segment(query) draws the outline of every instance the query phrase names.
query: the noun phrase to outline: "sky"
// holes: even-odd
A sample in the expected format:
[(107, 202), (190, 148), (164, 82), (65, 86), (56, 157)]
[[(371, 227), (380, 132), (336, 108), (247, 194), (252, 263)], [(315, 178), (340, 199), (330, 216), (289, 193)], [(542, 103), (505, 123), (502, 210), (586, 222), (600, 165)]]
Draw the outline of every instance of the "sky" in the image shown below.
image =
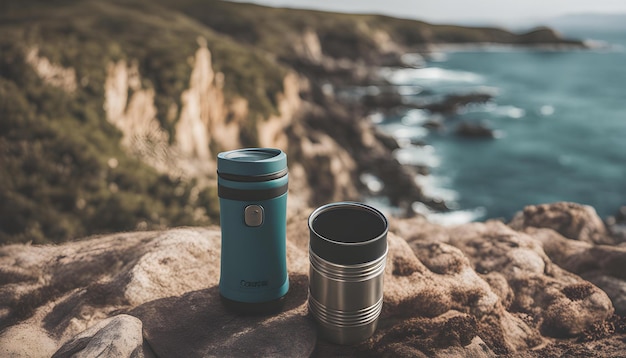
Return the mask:
[(567, 14), (590, 13), (626, 13), (626, 0), (526, 0), (522, 1), (498, 0), (378, 0), (243, 0), (237, 1), (250, 2), (276, 7), (286, 7), (316, 9), (330, 11), (358, 13), (378, 13), (397, 17), (417, 19), (435, 23), (449, 23), (468, 24), (477, 23), (494, 24), (506, 26), (507, 24), (518, 25), (526, 23), (536, 23)]

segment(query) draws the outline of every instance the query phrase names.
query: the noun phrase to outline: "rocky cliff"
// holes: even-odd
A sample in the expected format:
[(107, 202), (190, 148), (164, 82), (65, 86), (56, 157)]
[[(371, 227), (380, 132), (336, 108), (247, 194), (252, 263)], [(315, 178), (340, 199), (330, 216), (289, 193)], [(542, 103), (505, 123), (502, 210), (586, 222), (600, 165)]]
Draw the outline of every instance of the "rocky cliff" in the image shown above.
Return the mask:
[[(291, 287), (282, 313), (265, 316), (236, 316), (222, 309), (217, 285), (219, 278), (220, 231), (218, 227), (198, 227), (108, 235), (55, 246), (10, 245), (0, 248), (0, 355), (18, 357), (68, 357), (73, 355), (130, 357), (213, 356), (320, 356), (553, 357), (562, 356), (619, 357), (626, 348), (626, 308), (624, 300), (626, 250), (598, 226), (598, 218), (592, 209), (567, 202), (527, 208), (509, 225), (496, 221), (445, 228), (420, 218), (392, 219), (384, 283), (384, 306), (376, 333), (369, 340), (354, 346), (336, 346), (317, 338), (315, 326), (307, 311), (308, 237), (306, 219), (310, 209), (289, 213), (287, 256)], [(595, 239), (587, 242), (590, 232)]]
[(2, 143), (7, 149), (0, 154), (8, 171), (0, 187), (0, 242), (61, 241), (97, 233), (215, 222), (217, 217), (214, 158), (219, 151), (248, 146), (278, 147), (289, 153), (292, 207), (307, 207), (334, 200), (358, 199), (368, 192), (361, 176), (373, 175), (384, 183), (380, 194), (408, 212), (412, 202), (421, 201), (435, 209), (445, 209), (445, 204), (426, 198), (414, 180), (413, 170), (400, 165), (390, 153), (398, 147), (394, 140), (378, 132), (365, 118), (373, 109), (392, 105), (397, 98), (378, 97), (359, 102), (346, 102), (336, 95), (335, 88), (384, 83), (377, 74), (379, 66), (415, 66), (403, 54), (428, 50), (429, 46), (446, 43), (502, 43), (535, 46), (583, 46), (578, 42), (561, 39), (548, 28), (521, 35), (498, 29), (453, 27), (372, 15), (352, 15), (281, 9), (223, 1), (67, 1), (51, 4), (33, 0), (3, 5), (0, 27), (2, 54), (0, 69)]

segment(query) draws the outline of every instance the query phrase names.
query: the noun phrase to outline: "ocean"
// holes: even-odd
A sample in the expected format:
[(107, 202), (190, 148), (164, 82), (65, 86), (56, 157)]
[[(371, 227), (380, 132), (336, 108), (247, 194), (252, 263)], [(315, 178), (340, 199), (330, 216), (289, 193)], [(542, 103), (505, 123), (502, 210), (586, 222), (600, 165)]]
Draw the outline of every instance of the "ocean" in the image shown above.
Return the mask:
[[(455, 115), (434, 119), (443, 121), (445, 130), (425, 129), (424, 123), (433, 119), (430, 113), (420, 110), (410, 110), (396, 116), (372, 117), (382, 130), (394, 135), (404, 146), (395, 153), (401, 163), (427, 165), (431, 175), (416, 177), (428, 195), (444, 199), (454, 209), (450, 214), (431, 213), (423, 206), (416, 203), (413, 208), (444, 224), (456, 224), (469, 221), (496, 218), (507, 220), (528, 205), (564, 201), (569, 201), (593, 206), (602, 218), (613, 215), (626, 201), (626, 31), (573, 31), (564, 35), (603, 42), (604, 46), (590, 50), (545, 51), (501, 46), (445, 51), (428, 60), (425, 68), (389, 70), (384, 74), (410, 100), (427, 101), (458, 93), (490, 93), (494, 98), (486, 104), (470, 105)], [(460, 121), (484, 123), (495, 131), (496, 139), (459, 137), (454, 130)]]

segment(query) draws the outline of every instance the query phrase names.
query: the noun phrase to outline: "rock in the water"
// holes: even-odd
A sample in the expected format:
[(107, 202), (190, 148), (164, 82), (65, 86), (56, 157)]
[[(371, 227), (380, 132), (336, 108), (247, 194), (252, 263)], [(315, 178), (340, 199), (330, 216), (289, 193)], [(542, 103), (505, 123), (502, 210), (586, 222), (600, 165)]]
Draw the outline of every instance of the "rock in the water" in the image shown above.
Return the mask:
[(457, 125), (456, 132), (457, 135), (470, 138), (495, 138), (495, 134), (494, 130), (490, 128), (487, 124), (483, 123), (475, 123), (464, 121)]
[(563, 202), (556, 203), (528, 206), (521, 212), (516, 215), (508, 225), (516, 230), (520, 231), (527, 227), (548, 228), (552, 229), (569, 239), (584, 241), (597, 244), (611, 244), (614, 242), (608, 234), (605, 226), (592, 207), (575, 203)]
[(457, 112), (461, 108), (469, 104), (476, 103), (484, 103), (489, 101), (492, 97), (492, 95), (485, 93), (470, 93), (466, 94), (454, 94), (448, 95), (441, 101), (428, 104), (423, 107), (434, 113), (451, 114)]
[(97, 357), (136, 358), (153, 357), (152, 353), (146, 346), (146, 353), (144, 349), (142, 331), (142, 323), (138, 318), (123, 314), (103, 320), (66, 342), (51, 358), (90, 357)]

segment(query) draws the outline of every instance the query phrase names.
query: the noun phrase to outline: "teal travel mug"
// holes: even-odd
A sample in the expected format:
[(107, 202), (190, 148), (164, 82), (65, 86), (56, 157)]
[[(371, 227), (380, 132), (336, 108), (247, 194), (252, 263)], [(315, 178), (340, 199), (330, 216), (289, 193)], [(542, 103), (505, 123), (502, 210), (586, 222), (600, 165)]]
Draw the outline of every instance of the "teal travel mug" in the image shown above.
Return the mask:
[(217, 155), (218, 193), (220, 205), (221, 244), (221, 267), (219, 288), (222, 301), (227, 308), (242, 313), (264, 313), (280, 310), (283, 298), (288, 291), (289, 285), (286, 261), (286, 210), (288, 183), (287, 155), (279, 149), (267, 148), (246, 148), (221, 153)]

